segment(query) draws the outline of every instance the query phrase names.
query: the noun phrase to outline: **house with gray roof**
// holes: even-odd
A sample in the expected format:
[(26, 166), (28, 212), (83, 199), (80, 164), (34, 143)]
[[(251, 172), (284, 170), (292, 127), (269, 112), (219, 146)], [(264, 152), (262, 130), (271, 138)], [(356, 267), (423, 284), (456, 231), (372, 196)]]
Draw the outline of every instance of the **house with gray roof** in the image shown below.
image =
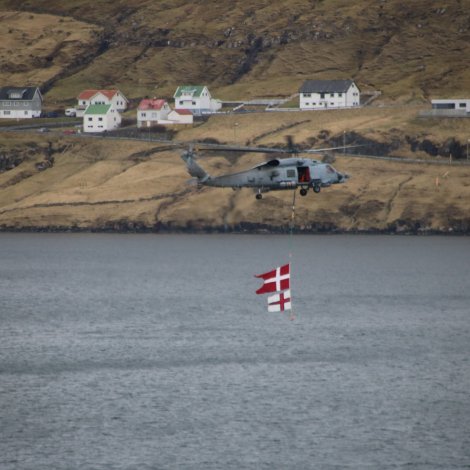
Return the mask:
[(360, 91), (353, 80), (306, 80), (301, 87), (299, 91), (299, 108), (305, 110), (332, 109), (358, 107), (360, 104)]
[(213, 113), (220, 109), (222, 105), (220, 101), (212, 98), (207, 86), (193, 85), (186, 85), (178, 87), (174, 95), (175, 103), (175, 110), (184, 109), (189, 110), (194, 114), (208, 114)]
[(7, 86), (0, 88), (0, 118), (13, 119), (23, 119), (40, 117), (42, 108), (43, 97), (38, 87), (16, 87)]

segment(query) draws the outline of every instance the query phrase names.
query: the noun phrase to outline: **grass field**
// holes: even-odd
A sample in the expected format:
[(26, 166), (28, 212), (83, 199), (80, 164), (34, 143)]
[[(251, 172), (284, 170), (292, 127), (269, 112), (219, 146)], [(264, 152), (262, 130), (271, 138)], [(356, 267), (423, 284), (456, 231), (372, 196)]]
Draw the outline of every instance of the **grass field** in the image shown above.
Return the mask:
[[(76, 96), (85, 88), (120, 88), (134, 103), (144, 96), (171, 98), (178, 84), (208, 84), (214, 97), (224, 100), (292, 96), (305, 79), (353, 78), (363, 92), (382, 91), (373, 106), (357, 110), (226, 115), (213, 117), (203, 124), (177, 130), (176, 140), (215, 139), (221, 142), (257, 145), (285, 145), (286, 134), (303, 146), (325, 146), (329, 138), (339, 142), (354, 132), (376, 143), (396, 143), (392, 155), (433, 159), (422, 151), (412, 152), (409, 142), (427, 140), (441, 146), (453, 138), (465, 145), (470, 137), (469, 119), (424, 119), (417, 116), (432, 98), (467, 97), (470, 86), (470, 11), (465, 0), (432, 5), (427, 1), (326, 0), (320, 1), (221, 0), (216, 2), (179, 0), (110, 2), (106, 0), (36, 0), (32, 1), (0, 0), (0, 83), (7, 85), (40, 86), (44, 92), (46, 109), (64, 108), (76, 103)], [(0, 174), (0, 226), (17, 228), (32, 227), (120, 227), (127, 224), (152, 227), (161, 223), (179, 227), (236, 226), (245, 223), (285, 226), (290, 204), (291, 193), (270, 193), (258, 204), (249, 190), (196, 189), (185, 184), (188, 177), (177, 152), (154, 151), (152, 143), (86, 139), (58, 134), (0, 132), (0, 163), (9, 169)], [(468, 167), (405, 164), (337, 157), (335, 165), (353, 175), (348, 183), (299, 200), (298, 224), (307, 228), (338, 227), (343, 230), (425, 227), (445, 231), (470, 226)], [(240, 156), (200, 156), (214, 174), (245, 168), (266, 157), (247, 154)]]
[[(0, 226), (18, 229), (28, 227), (95, 228), (154, 227), (161, 223), (175, 229), (221, 227), (235, 228), (250, 224), (286, 228), (289, 219), (292, 191), (268, 193), (262, 201), (256, 201), (252, 191), (194, 187), (186, 184), (189, 177), (179, 156), (181, 149), (160, 152), (153, 142), (117, 141), (109, 139), (88, 139), (55, 135), (0, 133), (0, 154), (18, 154), (25, 160), (14, 169), (0, 174)], [(470, 166), (398, 163), (351, 158), (337, 153), (335, 167), (353, 176), (346, 184), (327, 188), (317, 195), (310, 193), (304, 198), (298, 197), (297, 226), (306, 230), (338, 229), (347, 231), (394, 230), (466, 230), (470, 221)], [(330, 112), (251, 114), (212, 117), (205, 124), (181, 130), (175, 139), (188, 141), (209, 138), (229, 143), (235, 142), (268, 145), (283, 145), (286, 131), (303, 144), (323, 130), (339, 133), (352, 126), (375, 137), (399, 130), (409, 132), (413, 126), (424, 132), (415, 117), (416, 109), (378, 108), (352, 111)], [(225, 155), (200, 152), (200, 163), (212, 174), (217, 175), (249, 168), (266, 158), (259, 154)], [(446, 138), (451, 127), (432, 121), (425, 127), (428, 133)], [(54, 167), (38, 172), (35, 164), (44, 160), (49, 151), (55, 157)], [(463, 123), (460, 131), (463, 135), (468, 129)]]

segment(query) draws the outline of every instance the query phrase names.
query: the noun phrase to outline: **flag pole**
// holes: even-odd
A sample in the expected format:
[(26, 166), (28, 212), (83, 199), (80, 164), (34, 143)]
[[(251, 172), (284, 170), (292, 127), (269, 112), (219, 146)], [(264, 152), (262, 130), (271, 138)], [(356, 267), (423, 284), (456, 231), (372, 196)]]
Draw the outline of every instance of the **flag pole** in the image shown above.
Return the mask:
[[(293, 191), (293, 196), (291, 216), (290, 227), (290, 234), (289, 236), (290, 240), (289, 257), (290, 269), (289, 271), (292, 278), (292, 267), (293, 237), (293, 233), (295, 217), (295, 206), (297, 187)], [(291, 292), (290, 298), (291, 304), (291, 312), (289, 318), (292, 321), (296, 319), (293, 308), (292, 291), (292, 282), (290, 282)]]

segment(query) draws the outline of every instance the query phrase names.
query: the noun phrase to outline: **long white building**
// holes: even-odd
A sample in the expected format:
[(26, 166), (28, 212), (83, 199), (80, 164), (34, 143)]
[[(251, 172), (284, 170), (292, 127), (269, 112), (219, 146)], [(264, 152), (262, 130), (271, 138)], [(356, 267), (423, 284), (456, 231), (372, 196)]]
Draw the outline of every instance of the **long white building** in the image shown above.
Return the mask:
[(306, 80), (303, 84), (299, 91), (299, 105), (300, 109), (308, 110), (329, 109), (348, 108), (360, 106), (360, 91), (353, 80)]

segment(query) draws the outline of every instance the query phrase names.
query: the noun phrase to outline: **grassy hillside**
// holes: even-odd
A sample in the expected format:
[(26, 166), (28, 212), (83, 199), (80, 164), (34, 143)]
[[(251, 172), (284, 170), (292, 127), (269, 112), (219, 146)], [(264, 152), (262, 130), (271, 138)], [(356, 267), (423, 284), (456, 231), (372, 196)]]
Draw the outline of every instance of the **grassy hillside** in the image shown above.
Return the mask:
[[(219, 97), (226, 99), (254, 96), (291, 95), (306, 78), (354, 78), (363, 90), (376, 89), (383, 91), (383, 100), (418, 101), (431, 96), (459, 96), (468, 94), (470, 87), (470, 71), (466, 58), (470, 56), (470, 5), (468, 0), (456, 0), (437, 5), (424, 0), (404, 1), (351, 0), (228, 1), (182, 0), (160, 1), (140, 0), (110, 1), (73, 0), (66, 2), (55, 0), (0, 0), (0, 24), (7, 40), (0, 44), (0, 81), (5, 83), (20, 80), (45, 84), (50, 101), (66, 101), (84, 87), (119, 86), (128, 96), (136, 98), (148, 95), (171, 96), (176, 86), (182, 83), (208, 83)], [(11, 50), (23, 51), (12, 58)]]
[[(470, 119), (420, 119), (416, 114), (431, 97), (468, 97), (470, 88), (470, 0), (454, 0), (438, 4), (422, 0), (357, 0), (216, 1), (158, 0), (0, 0), (0, 85), (41, 85), (49, 109), (73, 103), (80, 90), (92, 87), (118, 87), (133, 100), (146, 96), (171, 97), (178, 84), (208, 84), (217, 99), (239, 99), (253, 97), (291, 96), (305, 79), (354, 78), (363, 91), (383, 91), (375, 106), (358, 110), (299, 113), (273, 113), (219, 116), (177, 131), (176, 139), (186, 141), (206, 138), (257, 145), (281, 145), (290, 133), (299, 144), (323, 146), (358, 137), (387, 148), (386, 154), (435, 160), (426, 149), (437, 147), (442, 156), (449, 156), (457, 139), (462, 159), (470, 132)], [(292, 193), (271, 193), (256, 203), (252, 192), (190, 187), (185, 184), (188, 177), (177, 151), (163, 151), (151, 143), (66, 137), (58, 131), (47, 134), (0, 132), (0, 228), (74, 227), (79, 228), (186, 228), (287, 226)], [(298, 200), (298, 225), (307, 229), (376, 230), (470, 230), (470, 166), (417, 165), (338, 157), (335, 166), (353, 175), (350, 182)], [(201, 155), (202, 162), (214, 174), (246, 168), (258, 162), (262, 155)]]
[[(15, 167), (0, 174), (0, 227), (18, 229), (24, 228), (139, 229), (234, 229), (272, 227), (286, 230), (293, 196), (291, 191), (268, 193), (262, 201), (256, 201), (252, 191), (211, 188), (198, 189), (186, 184), (189, 177), (179, 156), (181, 149), (168, 150), (154, 143), (64, 136), (59, 133), (40, 134), (0, 133), (0, 156), (8, 155), (20, 162)], [(187, 141), (208, 138), (224, 142), (251, 143), (257, 145), (282, 145), (287, 132), (293, 135), (297, 143), (323, 145), (322, 135), (340, 136), (353, 126), (356, 131), (378, 142), (396, 137), (402, 139), (394, 153), (398, 155), (424, 158), (431, 163), (439, 159), (444, 165), (403, 163), (351, 158), (337, 154), (334, 166), (352, 176), (347, 183), (322, 190), (321, 194), (297, 198), (297, 227), (304, 230), (391, 231), (470, 231), (470, 166), (448, 165), (448, 160), (430, 156), (421, 151), (412, 152), (408, 140), (402, 135), (424, 128), (416, 119), (416, 108), (373, 108), (354, 111), (307, 113), (269, 113), (260, 118), (259, 114), (233, 115), (211, 117), (205, 124), (180, 130), (175, 139)], [(200, 163), (212, 174), (217, 175), (249, 168), (263, 160), (262, 154), (199, 153)], [(470, 130), (466, 120), (426, 120), (427, 133), (423, 136), (436, 142), (447, 137), (453, 128), (456, 135), (467, 135)], [(53, 157), (53, 165), (43, 165)]]

